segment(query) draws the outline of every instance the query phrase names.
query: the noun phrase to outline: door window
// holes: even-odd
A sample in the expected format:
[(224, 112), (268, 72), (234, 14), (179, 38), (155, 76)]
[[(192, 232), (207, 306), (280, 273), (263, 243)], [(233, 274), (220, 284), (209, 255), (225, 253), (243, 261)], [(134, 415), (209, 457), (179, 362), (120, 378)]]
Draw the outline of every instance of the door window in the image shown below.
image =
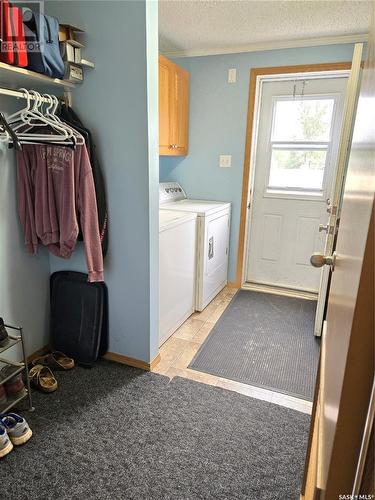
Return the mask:
[(335, 96), (306, 97), (295, 99), (288, 97), (276, 97), (273, 101), (273, 117), (270, 141), (269, 170), (268, 181), (266, 188), (268, 193), (287, 192), (294, 194), (307, 194), (317, 196), (323, 196), (326, 180), (326, 167), (329, 160), (332, 135), (332, 124), (335, 106)]

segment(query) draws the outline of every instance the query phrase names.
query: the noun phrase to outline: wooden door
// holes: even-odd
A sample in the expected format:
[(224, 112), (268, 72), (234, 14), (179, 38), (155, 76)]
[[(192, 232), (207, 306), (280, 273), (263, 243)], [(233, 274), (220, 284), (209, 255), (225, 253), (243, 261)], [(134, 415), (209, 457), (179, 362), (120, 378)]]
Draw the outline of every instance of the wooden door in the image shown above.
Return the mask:
[(172, 115), (172, 101), (171, 96), (173, 88), (173, 76), (172, 67), (170, 61), (163, 56), (159, 56), (159, 155), (168, 155), (170, 151), (170, 147), (172, 143), (171, 132), (173, 116)]
[(174, 71), (174, 91), (173, 114), (172, 142), (175, 146), (174, 150), (177, 155), (187, 155), (188, 149), (188, 129), (189, 107), (189, 73), (181, 67), (175, 66)]
[(169, 156), (183, 156), (188, 154), (188, 132), (189, 110), (189, 73), (185, 70), (160, 54), (159, 59), (159, 154)]
[(341, 495), (351, 495), (371, 392), (374, 369), (374, 207), (375, 181), (374, 160), (375, 150), (375, 81), (374, 46), (370, 43), (367, 63), (363, 75), (346, 181), (344, 190), (339, 232), (337, 242), (335, 263), (329, 294), (326, 324), (323, 330), (319, 398), (317, 466), (314, 491), (306, 492), (305, 498), (336, 499)]
[[(344, 118), (341, 130), (340, 147), (337, 170), (329, 199), (328, 213), (322, 227), (326, 230), (326, 236), (324, 252), (327, 255), (333, 252), (339, 222), (342, 198), (345, 180), (345, 174), (347, 167), (350, 152), (348, 147), (351, 141), (360, 83), (361, 66), (363, 50), (363, 44), (360, 43), (355, 45), (350, 76), (349, 78), (344, 109)], [(317, 306), (314, 329), (314, 333), (317, 337), (321, 335), (327, 296), (330, 273), (328, 266), (325, 266), (322, 270), (320, 281)]]

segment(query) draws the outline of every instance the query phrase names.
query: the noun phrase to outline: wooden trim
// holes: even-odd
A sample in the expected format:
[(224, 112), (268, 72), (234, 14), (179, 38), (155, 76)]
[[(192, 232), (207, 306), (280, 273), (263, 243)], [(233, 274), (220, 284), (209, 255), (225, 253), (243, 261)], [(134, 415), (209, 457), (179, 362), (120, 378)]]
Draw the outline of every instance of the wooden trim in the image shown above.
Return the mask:
[[(310, 423), (309, 436), (307, 446), (303, 477), (301, 489), (301, 497), (305, 496), (306, 492), (306, 487), (309, 473), (310, 469), (310, 465), (313, 461), (316, 462), (317, 456), (317, 437), (318, 415), (317, 410), (319, 393), (320, 391), (320, 368), (321, 356), (319, 356), (319, 362), (316, 376), (314, 394), (313, 405)], [(312, 445), (315, 437), (315, 447)], [(311, 456), (314, 454), (316, 456)]]
[[(133, 358), (122, 355), (117, 353), (107, 352), (102, 358), (119, 363), (124, 364), (142, 369), (147, 371), (151, 371), (161, 360), (160, 353), (149, 363)], [(44, 355), (50, 351), (50, 347), (51, 346), (47, 345), (27, 356), (27, 362), (30, 363), (35, 359), (39, 357)]]
[(31, 354), (27, 356), (27, 361), (28, 365), (30, 363), (37, 358), (42, 356), (46, 354), (50, 351), (50, 349), (49, 345), (47, 345), (39, 349)]
[(144, 361), (129, 357), (123, 355), (118, 353), (108, 352), (103, 356), (104, 359), (122, 364), (142, 369), (146, 371), (152, 371), (156, 365), (160, 362), (160, 353), (158, 353), (156, 357), (149, 363)]
[(340, 62), (338, 63), (330, 63), (303, 65), (257, 68), (253, 68), (250, 72), (249, 93), (247, 119), (246, 139), (244, 161), (241, 204), (240, 221), (239, 237), (237, 261), (236, 287), (241, 287), (242, 280), (245, 240), (245, 235), (247, 215), (247, 207), (250, 173), (251, 152), (252, 146), (252, 139), (254, 123), (255, 103), (256, 95), (257, 77), (260, 76), (295, 73), (304, 73), (349, 70), (351, 69), (351, 62)]
[(303, 291), (295, 289), (269, 285), (265, 284), (263, 285), (251, 282), (245, 282), (241, 288), (245, 290), (253, 291), (272, 294), (292, 297), (304, 299), (309, 300), (317, 300), (318, 293), (313, 292)]
[(228, 282), (227, 285), (228, 288), (238, 288), (237, 283), (235, 282)]

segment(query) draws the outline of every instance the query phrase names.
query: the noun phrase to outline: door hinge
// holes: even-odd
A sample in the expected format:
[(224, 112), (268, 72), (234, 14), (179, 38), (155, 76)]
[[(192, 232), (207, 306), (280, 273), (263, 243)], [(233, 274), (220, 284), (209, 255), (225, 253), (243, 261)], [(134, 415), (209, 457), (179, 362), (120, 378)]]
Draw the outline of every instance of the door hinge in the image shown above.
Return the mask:
[(332, 215), (336, 215), (337, 213), (337, 206), (335, 206), (329, 205), (327, 208), (327, 213), (331, 214)]

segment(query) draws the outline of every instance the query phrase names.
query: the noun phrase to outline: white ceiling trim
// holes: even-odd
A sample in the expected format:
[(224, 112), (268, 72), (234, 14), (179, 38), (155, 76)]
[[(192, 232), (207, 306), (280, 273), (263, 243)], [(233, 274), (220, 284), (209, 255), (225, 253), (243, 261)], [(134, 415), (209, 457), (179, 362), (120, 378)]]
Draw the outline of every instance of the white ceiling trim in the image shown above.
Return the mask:
[(308, 39), (299, 39), (286, 41), (253, 43), (253, 44), (213, 49), (170, 51), (162, 51), (163, 55), (174, 58), (181, 57), (196, 57), (213, 55), (232, 54), (236, 53), (255, 52), (293, 48), (340, 44), (348, 44), (368, 41), (368, 34), (354, 34), (352, 35), (348, 35), (325, 37), (316, 37)]

